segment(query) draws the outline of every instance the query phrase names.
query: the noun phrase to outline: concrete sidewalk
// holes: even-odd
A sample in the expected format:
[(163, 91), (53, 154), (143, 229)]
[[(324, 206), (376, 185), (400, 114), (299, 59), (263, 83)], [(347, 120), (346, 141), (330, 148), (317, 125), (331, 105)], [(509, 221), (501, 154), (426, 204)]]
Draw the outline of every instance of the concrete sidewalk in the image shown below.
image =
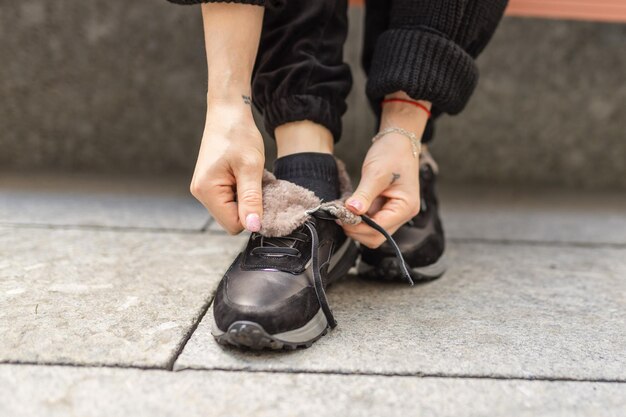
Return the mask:
[(340, 326), (309, 349), (290, 352), (242, 352), (219, 346), (210, 337), (210, 304), (214, 288), (246, 237), (229, 237), (214, 226), (203, 208), (188, 196), (186, 180), (65, 177), (1, 177), (0, 186), (0, 416), (102, 416), (119, 415), (162, 416), (282, 415), (571, 416), (626, 416), (626, 195), (616, 193), (586, 194), (548, 190), (519, 190), (444, 186), (441, 193), (451, 266), (446, 276), (435, 282), (413, 287), (365, 282), (352, 275), (330, 289), (329, 296)]

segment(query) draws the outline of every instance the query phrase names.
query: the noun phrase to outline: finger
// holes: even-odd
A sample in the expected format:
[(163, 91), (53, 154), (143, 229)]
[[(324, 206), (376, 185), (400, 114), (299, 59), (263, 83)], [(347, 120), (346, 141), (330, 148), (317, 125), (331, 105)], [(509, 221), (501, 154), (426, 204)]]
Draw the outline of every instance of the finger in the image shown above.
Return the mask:
[(364, 167), (362, 178), (356, 190), (346, 203), (347, 207), (357, 214), (363, 214), (367, 212), (376, 198), (390, 185), (388, 176), (386, 174), (386, 170), (377, 169), (373, 166)]
[[(412, 217), (417, 210), (411, 207), (415, 204), (419, 205), (419, 202), (411, 202), (400, 199), (388, 199), (382, 208), (373, 215), (372, 219), (390, 234), (396, 232), (406, 221)], [(353, 239), (370, 248), (375, 248), (381, 245), (385, 239), (382, 234), (364, 223), (361, 223), (355, 226), (344, 225), (344, 230), (346, 234)]]
[(372, 249), (379, 247), (385, 240), (384, 236), (377, 231), (364, 224), (355, 226), (350, 230), (345, 230), (346, 235), (359, 243)]
[(262, 161), (257, 161), (255, 158), (239, 165), (235, 173), (237, 184), (237, 194), (238, 212), (239, 218), (243, 227), (252, 232), (258, 232), (261, 228), (261, 220), (263, 212), (262, 199), (262, 185), (263, 165)]
[(385, 197), (379, 196), (375, 198), (366, 214), (369, 216), (373, 215), (377, 212), (381, 210), (385, 203), (387, 199)]
[(244, 228), (242, 226), (238, 216), (238, 207), (237, 202), (233, 201), (221, 205), (221, 209), (219, 209), (213, 213), (214, 218), (221, 227), (230, 234), (233, 235), (239, 234)]
[(384, 236), (379, 232), (363, 222), (362, 222), (357, 225), (342, 225), (345, 233), (347, 236), (360, 243), (371, 248), (377, 247), (385, 241)]
[(400, 228), (403, 224), (416, 215), (419, 210), (419, 198), (414, 201), (409, 201), (401, 199), (389, 199), (378, 212), (376, 212), (371, 218), (382, 227), (390, 234), (392, 234)]
[(205, 186), (192, 183), (192, 193), (203, 205), (209, 212), (221, 227), (230, 234), (239, 234), (243, 229), (240, 223), (238, 213), (238, 206), (235, 200), (235, 195), (232, 186), (226, 185)]

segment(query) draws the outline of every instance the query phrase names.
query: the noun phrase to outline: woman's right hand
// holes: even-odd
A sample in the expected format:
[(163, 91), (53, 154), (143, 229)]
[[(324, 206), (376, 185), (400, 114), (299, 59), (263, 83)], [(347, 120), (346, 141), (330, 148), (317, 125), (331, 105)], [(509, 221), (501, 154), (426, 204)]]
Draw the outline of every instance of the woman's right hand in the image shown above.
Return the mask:
[(262, 214), (262, 197), (261, 184), (264, 166), (264, 152), (263, 139), (254, 122), (249, 106), (243, 108), (239, 103), (235, 105), (221, 104), (212, 105), (207, 115), (202, 141), (190, 188), (191, 192), (204, 206), (221, 226), (230, 234), (237, 234), (244, 229), (254, 232), (260, 231)]

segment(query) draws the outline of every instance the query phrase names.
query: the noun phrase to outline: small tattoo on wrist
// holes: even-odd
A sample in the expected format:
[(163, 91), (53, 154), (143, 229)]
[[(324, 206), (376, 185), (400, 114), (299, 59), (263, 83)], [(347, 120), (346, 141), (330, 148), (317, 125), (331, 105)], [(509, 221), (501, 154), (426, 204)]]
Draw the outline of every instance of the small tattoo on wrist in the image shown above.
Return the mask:
[(242, 98), (244, 102), (244, 104), (249, 105), (251, 105), (252, 99), (251, 101), (251, 96), (246, 95), (242, 95)]
[(397, 181), (400, 177), (400, 174), (396, 173), (392, 173), (392, 178), (390, 184), (392, 184), (396, 182), (396, 179)]

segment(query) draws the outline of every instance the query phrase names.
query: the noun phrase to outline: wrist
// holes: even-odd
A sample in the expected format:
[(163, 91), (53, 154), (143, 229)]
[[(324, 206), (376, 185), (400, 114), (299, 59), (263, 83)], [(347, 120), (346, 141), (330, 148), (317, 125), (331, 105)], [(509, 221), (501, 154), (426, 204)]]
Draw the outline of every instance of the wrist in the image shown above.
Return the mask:
[(207, 103), (213, 103), (221, 105), (239, 107), (243, 106), (251, 110), (252, 102), (252, 97), (248, 86), (248, 89), (242, 88), (229, 89), (227, 90), (221, 89), (217, 91), (210, 89), (207, 93)]
[(217, 71), (216, 75), (212, 75), (210, 70), (208, 79), (207, 100), (219, 102), (232, 103), (244, 103), (243, 97), (247, 97), (250, 102), (252, 93), (251, 90), (251, 78), (249, 74), (237, 75)]
[(419, 137), (421, 137), (430, 116), (431, 103), (423, 100), (415, 100), (411, 98), (405, 93), (401, 92), (397, 92), (386, 96), (382, 105), (381, 120), (380, 130), (392, 127), (400, 128), (414, 133)]
[[(387, 142), (386, 149), (398, 151), (403, 155), (407, 155), (406, 148), (402, 143), (406, 143), (410, 144), (410, 151), (414, 159), (417, 159), (421, 151), (421, 139), (413, 132), (397, 127), (388, 127), (378, 132), (372, 139), (373, 144), (379, 141), (386, 139)], [(396, 141), (396, 142), (391, 149), (388, 145), (390, 140)], [(397, 143), (399, 139), (403, 139), (401, 143)]]
[(252, 99), (249, 90), (241, 89), (237, 89), (214, 91), (207, 92), (207, 116), (215, 114), (224, 119), (230, 119), (235, 118), (254, 123), (252, 108)]

